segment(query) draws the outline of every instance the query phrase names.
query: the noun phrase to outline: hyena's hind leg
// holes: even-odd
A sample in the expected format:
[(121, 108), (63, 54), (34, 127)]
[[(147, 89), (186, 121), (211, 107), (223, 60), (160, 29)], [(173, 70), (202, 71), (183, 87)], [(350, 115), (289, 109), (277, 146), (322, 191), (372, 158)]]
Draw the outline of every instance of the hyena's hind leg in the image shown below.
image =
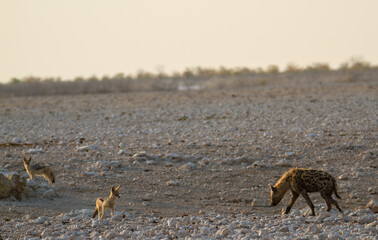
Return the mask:
[(313, 204), (306, 190), (302, 190), (300, 194), (305, 198), (306, 202), (309, 206), (310, 207), (312, 212), (311, 216), (315, 216), (315, 209)]
[(339, 206), (337, 201), (333, 199), (331, 194), (329, 194), (321, 193), (321, 197), (325, 200), (327, 207), (327, 211), (329, 212), (332, 208), (332, 204), (335, 205), (335, 206), (340, 213), (341, 213), (342, 215), (343, 211)]
[(330, 212), (332, 208), (332, 203), (329, 198), (327, 194), (323, 192), (320, 193), (321, 196), (325, 201), (327, 208), (327, 210), (325, 211)]

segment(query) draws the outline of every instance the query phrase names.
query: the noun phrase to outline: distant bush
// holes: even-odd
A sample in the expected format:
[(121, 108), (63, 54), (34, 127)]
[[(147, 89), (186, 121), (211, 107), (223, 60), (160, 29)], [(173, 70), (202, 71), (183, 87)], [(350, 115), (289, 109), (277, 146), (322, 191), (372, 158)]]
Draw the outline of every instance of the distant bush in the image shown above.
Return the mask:
[(285, 72), (290, 73), (297, 73), (302, 71), (302, 69), (297, 65), (293, 63), (289, 63), (286, 68)]
[(269, 65), (267, 68), (266, 73), (269, 74), (278, 74), (279, 72), (279, 67), (276, 65)]
[(62, 81), (60, 77), (55, 78), (51, 77), (42, 79), (43, 78), (32, 76), (28, 76), (24, 78), (12, 78), (8, 84), (0, 84), (0, 95), (7, 96), (11, 95), (18, 96), (40, 95), (81, 94), (121, 92), (146, 91), (173, 91), (179, 89), (179, 86), (189, 86), (193, 85), (219, 89), (230, 88), (241, 88), (251, 86), (260, 86), (269, 84), (280, 79), (308, 79), (320, 76), (324, 79), (325, 75), (318, 74), (328, 74), (328, 76), (341, 75), (337, 78), (345, 82), (355, 82), (365, 78), (365, 74), (360, 72), (370, 70), (369, 78), (375, 78), (378, 71), (378, 67), (373, 66), (369, 63), (358, 58), (351, 58), (348, 62), (342, 63), (338, 69), (331, 69), (327, 63), (315, 63), (304, 68), (302, 68), (293, 63), (289, 63), (282, 73), (277, 65), (269, 65), (265, 70), (261, 67), (253, 69), (247, 67), (227, 68), (222, 66), (217, 69), (200, 67), (187, 68), (182, 72), (175, 72), (170, 75), (164, 72), (163, 66), (157, 69), (157, 73), (153, 73), (142, 70), (138, 71), (135, 76), (127, 75), (123, 73), (118, 73), (111, 77), (107, 76), (100, 78), (94, 75), (87, 78), (79, 76), (70, 81)]
[(315, 63), (307, 67), (304, 71), (313, 71), (320, 72), (329, 71), (331, 70), (330, 66), (326, 63)]

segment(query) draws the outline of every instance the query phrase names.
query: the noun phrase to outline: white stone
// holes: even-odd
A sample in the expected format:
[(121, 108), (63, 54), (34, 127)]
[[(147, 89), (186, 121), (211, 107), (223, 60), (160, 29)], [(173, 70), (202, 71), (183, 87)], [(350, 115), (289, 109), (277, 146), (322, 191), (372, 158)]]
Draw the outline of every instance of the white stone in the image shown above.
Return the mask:
[(43, 153), (45, 152), (41, 149), (27, 149), (29, 150), (25, 151), (25, 153), (32, 154)]
[(82, 146), (77, 148), (76, 150), (77, 152), (90, 151), (101, 151), (100, 147), (96, 145), (88, 145), (86, 146)]
[(171, 180), (167, 182), (166, 185), (169, 186), (178, 186), (179, 184), (179, 182), (175, 180)]
[(47, 219), (47, 217), (43, 216), (40, 217), (32, 221), (34, 224), (43, 224)]
[(147, 155), (148, 154), (144, 151), (137, 153), (132, 156), (133, 158), (137, 158), (146, 157)]
[(127, 153), (122, 149), (120, 149), (117, 154), (119, 155), (123, 155)]
[(341, 175), (337, 178), (340, 180), (347, 180), (348, 178), (348, 174), (345, 173)]

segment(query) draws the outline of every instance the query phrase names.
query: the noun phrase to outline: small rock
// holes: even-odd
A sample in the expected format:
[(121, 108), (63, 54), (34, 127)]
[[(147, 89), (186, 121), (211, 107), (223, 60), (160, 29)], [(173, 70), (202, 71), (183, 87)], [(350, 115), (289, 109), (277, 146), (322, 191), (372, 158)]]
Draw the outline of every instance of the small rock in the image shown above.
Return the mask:
[(148, 156), (146, 155), (148, 154), (144, 151), (137, 153), (132, 156), (134, 158), (140, 158)]
[(377, 217), (373, 215), (365, 215), (367, 216), (363, 216), (357, 219), (357, 222), (360, 224), (367, 224), (373, 222), (377, 220)]
[(181, 170), (192, 170), (197, 168), (196, 164), (195, 164), (191, 162), (190, 162), (188, 163), (187, 163), (180, 167)]
[(77, 152), (81, 152), (86, 151), (86, 152), (91, 151), (101, 151), (101, 149), (96, 145), (90, 145), (86, 146), (82, 146), (77, 148), (76, 150)]
[(284, 167), (291, 167), (292, 165), (290, 161), (286, 159), (283, 159), (281, 160), (275, 164), (275, 166)]
[(11, 142), (14, 143), (18, 143), (18, 144), (22, 142), (21, 138), (15, 137), (14, 137)]
[(47, 199), (51, 199), (51, 200), (57, 197), (58, 196), (56, 192), (52, 187), (51, 189), (50, 189), (46, 191), (42, 194), (42, 197)]
[(347, 180), (348, 179), (348, 175), (346, 173), (341, 175), (337, 178), (340, 180)]
[(368, 208), (374, 213), (378, 213), (378, 204), (377, 200), (373, 199), (366, 205), (366, 208)]
[(24, 152), (25, 153), (32, 154), (43, 153), (45, 152), (41, 149), (29, 149)]
[(321, 231), (315, 224), (311, 224), (307, 229), (307, 232), (313, 234), (317, 234), (321, 232)]
[(118, 235), (115, 231), (111, 230), (106, 230), (104, 233), (104, 237), (107, 239), (112, 239), (118, 237)]
[(178, 186), (179, 184), (179, 182), (174, 180), (171, 180), (166, 183), (168, 187), (169, 186)]
[(47, 217), (43, 216), (40, 217), (32, 221), (34, 224), (43, 224), (47, 219)]
[(285, 157), (292, 157), (295, 153), (296, 152), (285, 152)]
[(310, 133), (312, 134), (307, 134), (307, 137), (312, 138), (318, 137), (317, 136), (317, 134), (316, 134)]
[(152, 197), (148, 196), (144, 196), (140, 199), (143, 201), (152, 201)]
[(169, 219), (168, 218), (167, 225), (172, 228), (175, 227), (176, 227), (176, 220), (173, 218)]
[(118, 155), (123, 155), (127, 153), (122, 149), (118, 151)]

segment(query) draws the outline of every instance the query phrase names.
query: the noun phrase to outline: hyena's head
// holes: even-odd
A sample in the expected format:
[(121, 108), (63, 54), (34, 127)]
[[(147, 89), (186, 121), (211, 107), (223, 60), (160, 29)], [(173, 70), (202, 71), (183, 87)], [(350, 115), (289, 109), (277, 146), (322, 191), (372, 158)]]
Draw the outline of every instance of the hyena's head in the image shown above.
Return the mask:
[(120, 198), (119, 191), (118, 192), (120, 185), (116, 188), (113, 187), (115, 186), (112, 186), (111, 191), (112, 194), (117, 197)]
[(29, 165), (31, 161), (31, 157), (27, 158), (23, 157), (23, 162), (25, 166), (29, 166)]
[(283, 198), (282, 193), (281, 195), (279, 191), (276, 187), (272, 186), (269, 183), (270, 190), (271, 206), (275, 206), (279, 204), (279, 203), (282, 199)]

